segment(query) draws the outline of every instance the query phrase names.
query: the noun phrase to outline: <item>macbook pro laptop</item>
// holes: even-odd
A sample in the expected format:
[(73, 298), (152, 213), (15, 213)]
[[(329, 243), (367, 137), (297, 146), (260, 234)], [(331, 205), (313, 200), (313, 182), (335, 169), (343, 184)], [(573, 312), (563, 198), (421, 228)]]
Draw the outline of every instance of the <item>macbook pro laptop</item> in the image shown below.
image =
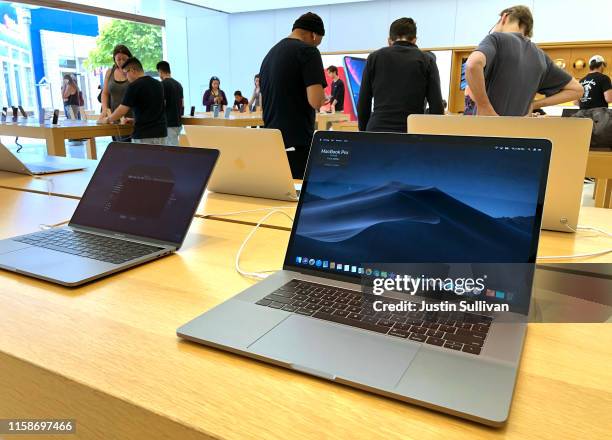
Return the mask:
[(64, 158), (58, 158), (51, 156), (44, 157), (44, 160), (33, 162), (25, 162), (15, 155), (4, 145), (0, 142), (0, 171), (7, 171), (20, 174), (33, 175), (41, 175), (71, 171), (81, 170), (87, 167), (82, 165), (76, 165), (76, 163), (72, 163)]
[[(302, 190), (283, 266), (281, 270), (179, 328), (176, 333), (183, 338), (368, 391), (491, 425), (502, 425), (508, 417), (525, 335), (551, 147), (549, 140), (318, 131), (314, 136)], [(508, 311), (463, 313), (447, 312), (434, 313), (377, 311), (368, 290), (361, 289), (365, 276), (394, 277), (376, 266), (414, 263), (459, 264), (481, 274), (483, 264), (497, 263), (497, 270), (526, 264), (527, 269), (501, 282), (502, 276), (490, 276), (479, 296), (508, 305)], [(400, 298), (416, 300), (420, 297), (390, 294), (375, 297), (392, 303)], [(510, 289), (499, 284), (520, 282)]]
[(285, 150), (281, 132), (275, 129), (246, 129), (234, 127), (216, 127), (185, 125), (185, 131), (190, 145), (196, 147), (209, 147), (218, 149), (221, 153), (218, 164), (208, 186), (209, 191), (222, 193), (291, 201), (297, 201), (298, 197)]
[(582, 198), (583, 188), (592, 130), (592, 120), (583, 118), (535, 117), (497, 117), (418, 115), (409, 115), (408, 120), (408, 132), (415, 134), (427, 134), (481, 136), (495, 136), (527, 138), (545, 138), (551, 140), (553, 146), (542, 225), (543, 229), (570, 233), (577, 228), (579, 214)]
[(0, 268), (67, 286), (75, 286), (169, 254), (179, 249), (184, 239), (218, 156), (218, 151), (210, 149), (183, 148), (155, 145), (113, 142), (109, 145), (68, 225), (0, 241)]

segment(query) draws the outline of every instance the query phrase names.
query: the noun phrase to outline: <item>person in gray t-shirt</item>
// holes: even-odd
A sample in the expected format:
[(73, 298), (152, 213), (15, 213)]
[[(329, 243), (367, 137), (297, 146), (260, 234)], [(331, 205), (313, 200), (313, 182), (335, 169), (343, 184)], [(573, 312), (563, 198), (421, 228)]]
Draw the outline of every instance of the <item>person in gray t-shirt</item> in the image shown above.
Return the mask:
[[(476, 105), (478, 115), (491, 116), (524, 116), (539, 108), (576, 100), (582, 96), (583, 90), (577, 80), (554, 64), (550, 58), (528, 38), (532, 36), (533, 18), (529, 9), (523, 6), (516, 6), (501, 11), (499, 20), (489, 35), (485, 37), (468, 59), (466, 67), (466, 78)], [(545, 98), (534, 101), (536, 93), (544, 94)]]

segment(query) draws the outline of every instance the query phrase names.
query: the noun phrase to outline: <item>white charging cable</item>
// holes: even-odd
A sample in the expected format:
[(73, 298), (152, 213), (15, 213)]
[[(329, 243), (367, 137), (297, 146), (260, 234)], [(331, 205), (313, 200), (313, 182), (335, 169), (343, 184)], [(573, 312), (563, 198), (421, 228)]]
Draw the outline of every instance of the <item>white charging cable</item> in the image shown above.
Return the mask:
[(611, 248), (609, 249), (608, 249), (593, 253), (588, 253), (568, 255), (554, 256), (545, 256), (537, 257), (537, 260), (556, 259), (572, 259), (577, 258), (592, 257), (602, 255), (604, 255), (612, 252), (612, 248)]
[(249, 213), (274, 210), (279, 211), (286, 209), (295, 209), (295, 206), (280, 206), (278, 207), (266, 207), (248, 210), (235, 211), (219, 213), (212, 213), (196, 214), (196, 217), (200, 218), (221, 217), (226, 217)]
[(601, 229), (594, 227), (584, 226), (578, 226), (577, 229), (582, 230), (589, 230), (599, 232), (599, 233), (609, 237), (612, 237), (612, 233), (610, 233)]
[[(590, 253), (586, 253), (569, 255), (551, 256), (547, 256), (537, 257), (538, 260), (555, 259), (566, 259), (581, 258), (597, 256), (604, 255), (612, 252), (612, 248), (608, 248), (601, 251)], [(563, 223), (568, 229), (576, 233), (580, 230), (595, 231), (608, 237), (612, 237), (612, 233), (606, 231), (595, 227), (587, 226), (582, 226), (578, 225), (576, 229), (573, 228), (566, 223)]]
[(47, 230), (52, 229), (56, 227), (62, 226), (67, 224), (71, 221), (70, 220), (66, 220), (58, 223), (52, 224), (39, 224), (39, 229), (43, 230)]
[(240, 259), (245, 248), (248, 243), (255, 233), (266, 220), (273, 215), (277, 213), (282, 214), (287, 217), (293, 222), (294, 219), (291, 216), (281, 209), (274, 209), (259, 220), (259, 221), (249, 233), (242, 243), (236, 255), (235, 262), (235, 268), (238, 273), (243, 276), (248, 277), (255, 278), (261, 280), (266, 278), (269, 274), (277, 271), (279, 269), (271, 270), (267, 270), (256, 272), (251, 272), (241, 269), (240, 264)]
[(48, 177), (36, 175), (33, 176), (33, 178), (36, 179), (45, 181), (47, 186), (47, 195), (50, 196), (52, 195), (52, 192), (54, 188), (54, 181), (52, 177)]

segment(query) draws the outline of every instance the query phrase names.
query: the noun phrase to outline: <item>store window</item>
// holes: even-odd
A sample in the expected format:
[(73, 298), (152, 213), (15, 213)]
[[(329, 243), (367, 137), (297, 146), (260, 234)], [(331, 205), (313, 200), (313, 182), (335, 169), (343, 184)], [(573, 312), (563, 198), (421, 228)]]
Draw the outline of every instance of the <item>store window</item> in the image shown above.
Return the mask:
[(19, 66), (18, 65), (14, 65), (13, 67), (14, 71), (14, 76), (15, 86), (17, 94), (17, 105), (23, 105), (21, 83), (22, 85), (21, 76), (21, 70)]
[(59, 67), (61, 68), (76, 69), (76, 60), (72, 59), (60, 58), (59, 61)]
[(27, 104), (28, 108), (35, 108), (35, 102), (34, 93), (35, 89), (34, 85), (32, 68), (26, 66), (25, 71), (26, 88), (27, 100)]
[(7, 62), (2, 62), (2, 76), (4, 80), (4, 88), (6, 95), (5, 97), (6, 101), (6, 105), (9, 106), (13, 105), (12, 93), (11, 90), (10, 77), (9, 66)]
[(49, 8), (14, 2), (0, 2), (0, 17), (4, 17), (4, 21), (0, 21), (0, 61), (2, 69), (0, 83), (5, 85), (0, 90), (2, 100), (17, 101), (31, 110), (40, 107), (63, 109), (62, 88), (64, 73), (74, 77), (84, 98), (86, 109), (99, 111), (100, 105), (97, 98), (105, 73), (113, 65), (112, 50), (116, 44), (123, 44), (129, 47), (135, 57), (139, 58), (148, 72), (155, 73), (155, 64), (163, 58), (163, 27), (106, 17)]

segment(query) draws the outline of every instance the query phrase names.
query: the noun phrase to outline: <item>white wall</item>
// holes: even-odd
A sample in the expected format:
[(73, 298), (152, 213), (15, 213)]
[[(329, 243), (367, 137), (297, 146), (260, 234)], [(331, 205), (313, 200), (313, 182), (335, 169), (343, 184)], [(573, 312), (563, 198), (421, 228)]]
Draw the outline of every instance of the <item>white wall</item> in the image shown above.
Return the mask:
[(170, 0), (166, 0), (162, 6), (166, 27), (165, 31), (166, 51), (165, 56), (171, 66), (173, 77), (183, 84), (184, 90), (186, 113), (193, 104), (200, 110), (203, 92), (208, 86), (209, 78), (214, 75), (220, 77), (222, 82), (221, 86), (227, 94), (231, 94), (234, 90), (229, 91), (230, 57), (229, 21), (227, 14), (201, 8)]
[(164, 19), (166, 23), (164, 35), (165, 47), (164, 56), (171, 66), (173, 76), (184, 86), (186, 112), (192, 104), (201, 107), (201, 100), (204, 89), (208, 87), (208, 80), (213, 75), (219, 76), (227, 94), (229, 87), (230, 58), (229, 25), (228, 14), (219, 12), (173, 0), (83, 0), (72, 2), (151, 17)]
[(383, 0), (233, 14), (227, 14), (170, 0), (87, 0), (88, 3), (166, 19), (166, 56), (172, 67), (174, 76), (182, 83), (185, 90), (186, 106), (196, 105), (200, 109), (203, 90), (207, 87), (210, 76), (215, 75), (221, 78), (221, 86), (231, 101), (233, 91), (239, 89), (249, 98), (253, 88), (253, 75), (258, 72), (263, 57), (274, 44), (290, 33), (294, 20), (304, 12), (311, 11), (320, 15), (325, 23), (326, 35), (319, 49), (323, 52), (332, 51), (373, 50), (385, 45), (389, 24), (400, 16), (410, 16), (416, 20), (418, 28), (418, 44), (422, 47), (445, 47), (475, 45), (482, 39), (497, 20), (499, 11), (511, 5), (521, 3), (530, 7), (534, 14), (534, 42), (546, 42), (612, 40), (612, 27), (609, 20), (612, 15), (612, 0), (475, 0)]
[(584, 41), (591, 40), (612, 40), (612, 27), (609, 20), (612, 15), (612, 0), (606, 0), (509, 0), (376, 0), (378, 1), (233, 14), (229, 15), (230, 39), (229, 63), (231, 87), (224, 88), (241, 89), (249, 94), (252, 90), (252, 77), (258, 70), (264, 56), (275, 43), (289, 34), (294, 20), (304, 12), (311, 11), (320, 15), (325, 23), (326, 35), (319, 49), (323, 52), (330, 51), (371, 50), (385, 45), (389, 25), (393, 20), (402, 16), (413, 17), (417, 23), (419, 47), (440, 47), (477, 45), (495, 23), (501, 10), (514, 4), (525, 4), (532, 9), (534, 16), (534, 42)]

